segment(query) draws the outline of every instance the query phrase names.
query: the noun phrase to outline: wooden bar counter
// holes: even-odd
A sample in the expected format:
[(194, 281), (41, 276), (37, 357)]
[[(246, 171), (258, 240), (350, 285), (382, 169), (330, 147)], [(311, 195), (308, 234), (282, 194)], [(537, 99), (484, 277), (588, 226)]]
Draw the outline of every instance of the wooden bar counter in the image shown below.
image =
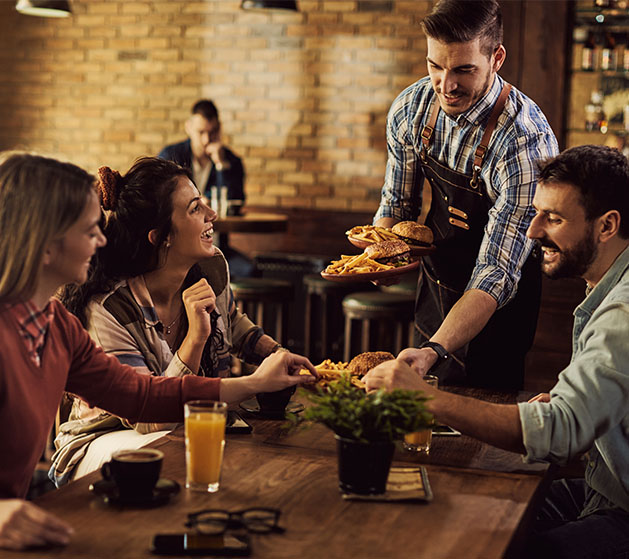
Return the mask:
[[(426, 468), (434, 496), (433, 502), (371, 502), (342, 500), (338, 487), (337, 466), (333, 434), (318, 426), (303, 432), (288, 434), (282, 429), (283, 422), (250, 417), (242, 413), (254, 427), (254, 434), (228, 434), (220, 490), (213, 495), (186, 490), (183, 428), (178, 429), (152, 444), (165, 453), (162, 476), (176, 481), (183, 487), (167, 504), (154, 508), (125, 508), (106, 504), (88, 491), (89, 484), (101, 478), (96, 472), (38, 499), (36, 504), (70, 522), (76, 531), (68, 547), (16, 553), (4, 552), (1, 557), (36, 557), (126, 559), (153, 557), (149, 549), (153, 536), (158, 533), (183, 533), (187, 513), (207, 508), (241, 509), (254, 506), (281, 508), (280, 525), (287, 529), (284, 534), (251, 535), (253, 558), (317, 558), (393, 559), (410, 557), (435, 559), (516, 557), (520, 533), (533, 513), (540, 494), (550, 477), (548, 467), (524, 465), (519, 455), (490, 448), (467, 437), (435, 437), (430, 457), (421, 461)], [(397, 450), (393, 464), (402, 465), (420, 461), (412, 454)]]

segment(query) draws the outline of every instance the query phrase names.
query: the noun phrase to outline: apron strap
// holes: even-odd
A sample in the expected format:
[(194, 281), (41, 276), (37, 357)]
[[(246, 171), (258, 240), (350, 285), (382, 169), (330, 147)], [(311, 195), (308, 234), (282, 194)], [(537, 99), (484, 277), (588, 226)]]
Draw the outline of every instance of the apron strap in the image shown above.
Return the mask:
[(470, 181), (470, 186), (475, 189), (478, 187), (478, 178), (485, 155), (488, 148), (489, 141), (497, 123), (498, 118), (503, 111), (508, 96), (512, 87), (511, 84), (505, 83), (499, 96), (493, 108), (480, 143), (477, 147), (474, 154), (473, 175)]
[[(511, 84), (505, 82), (501, 92), (493, 108), (483, 135), (479, 144), (476, 149), (474, 154), (473, 175), (470, 181), (470, 186), (475, 189), (478, 187), (478, 178), (485, 155), (489, 145), (489, 141), (497, 123), (499, 116), (503, 112), (505, 104), (512, 87)], [(436, 122), (440, 108), (436, 95), (432, 104), (430, 118), (422, 129), (421, 138), (422, 148), (420, 152), (421, 159), (425, 162), (427, 154), (433, 135)]]
[(432, 105), (431, 115), (429, 119), (422, 129), (421, 136), (422, 148), (420, 154), (421, 159), (425, 162), (428, 149), (430, 145), (440, 107), (436, 95)]

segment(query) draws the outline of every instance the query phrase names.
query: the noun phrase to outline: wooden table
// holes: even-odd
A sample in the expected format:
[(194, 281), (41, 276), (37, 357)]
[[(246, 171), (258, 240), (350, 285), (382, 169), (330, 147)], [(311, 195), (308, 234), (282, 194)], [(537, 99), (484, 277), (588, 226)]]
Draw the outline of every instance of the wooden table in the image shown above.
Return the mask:
[[(184, 490), (185, 474), (183, 432), (181, 428), (151, 445), (163, 450), (165, 457), (162, 475), (180, 482), (183, 490), (164, 506), (152, 509), (119, 508), (106, 505), (88, 492), (88, 485), (100, 477), (94, 473), (38, 499), (37, 504), (70, 522), (76, 532), (68, 548), (22, 553), (4, 552), (2, 557), (82, 557), (116, 559), (151, 557), (149, 547), (154, 534), (183, 532), (187, 513), (206, 508), (223, 508), (235, 510), (252, 506), (278, 507), (283, 512), (279, 523), (287, 529), (284, 534), (252, 535), (252, 558), (311, 558), (445, 558), (488, 559), (514, 555), (517, 550), (518, 535), (533, 512), (540, 494), (550, 476), (547, 468), (523, 464), (519, 455), (490, 448), (467, 437), (435, 438), (430, 458), (424, 461), (434, 496), (432, 503), (414, 502), (385, 503), (346, 501), (339, 495), (335, 447), (332, 433), (319, 427), (289, 436), (281, 430), (282, 422), (249, 418), (255, 429), (252, 435), (228, 435), (220, 490), (213, 495)], [(415, 455), (398, 451), (394, 460), (398, 464), (418, 461)]]

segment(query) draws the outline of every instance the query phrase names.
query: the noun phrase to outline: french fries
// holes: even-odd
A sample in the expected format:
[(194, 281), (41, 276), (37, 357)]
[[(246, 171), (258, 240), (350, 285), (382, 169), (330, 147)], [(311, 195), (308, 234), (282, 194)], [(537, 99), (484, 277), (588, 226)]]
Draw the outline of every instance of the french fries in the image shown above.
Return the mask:
[(363, 226), (356, 226), (347, 231), (346, 232), (346, 236), (369, 242), (379, 242), (389, 240), (397, 240), (400, 238), (388, 228), (370, 225), (365, 225)]
[(333, 261), (325, 269), (323, 273), (345, 275), (354, 274), (375, 272), (393, 269), (396, 266), (380, 263), (370, 258), (364, 252), (357, 255), (342, 255), (340, 260)]
[[(317, 365), (314, 365), (320, 376), (319, 380), (313, 385), (325, 388), (332, 382), (337, 380), (345, 373), (350, 373), (351, 377), (351, 383), (360, 388), (364, 388), (365, 386), (363, 382), (348, 368), (348, 362), (340, 362), (336, 363), (326, 358), (324, 361)], [(305, 369), (301, 369), (300, 374), (311, 374)]]

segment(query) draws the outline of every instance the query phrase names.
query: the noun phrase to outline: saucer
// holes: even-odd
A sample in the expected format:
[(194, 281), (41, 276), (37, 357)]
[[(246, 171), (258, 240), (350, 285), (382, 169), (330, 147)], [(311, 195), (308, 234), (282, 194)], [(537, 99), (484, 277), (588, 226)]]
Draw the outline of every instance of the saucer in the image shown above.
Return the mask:
[(116, 484), (112, 481), (102, 479), (90, 485), (89, 489), (93, 494), (101, 497), (105, 503), (110, 504), (125, 505), (143, 507), (151, 507), (158, 506), (167, 502), (171, 497), (179, 492), (180, 488), (179, 484), (175, 481), (164, 478), (158, 480), (151, 497), (147, 499), (125, 498), (119, 496)]
[(268, 419), (285, 419), (285, 413), (299, 413), (304, 409), (304, 405), (299, 402), (289, 401), (284, 411), (282, 412), (261, 412), (259, 404), (255, 398), (240, 402), (240, 408), (249, 413)]

